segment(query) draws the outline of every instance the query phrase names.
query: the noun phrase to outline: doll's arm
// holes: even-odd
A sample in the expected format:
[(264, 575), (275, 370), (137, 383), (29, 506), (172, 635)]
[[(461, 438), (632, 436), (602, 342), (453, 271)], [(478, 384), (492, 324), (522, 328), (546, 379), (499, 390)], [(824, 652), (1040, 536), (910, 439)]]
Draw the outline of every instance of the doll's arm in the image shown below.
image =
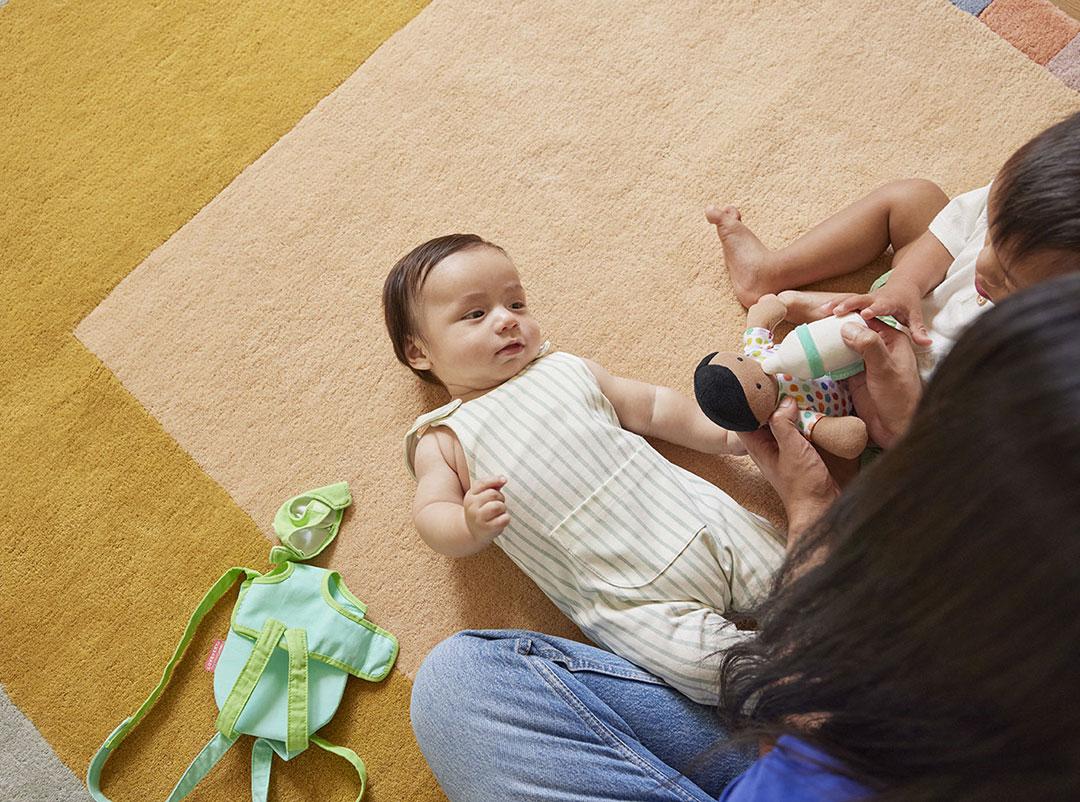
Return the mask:
[(748, 311), (746, 321), (747, 328), (762, 328), (771, 331), (784, 319), (787, 313), (787, 306), (774, 294), (763, 295)]

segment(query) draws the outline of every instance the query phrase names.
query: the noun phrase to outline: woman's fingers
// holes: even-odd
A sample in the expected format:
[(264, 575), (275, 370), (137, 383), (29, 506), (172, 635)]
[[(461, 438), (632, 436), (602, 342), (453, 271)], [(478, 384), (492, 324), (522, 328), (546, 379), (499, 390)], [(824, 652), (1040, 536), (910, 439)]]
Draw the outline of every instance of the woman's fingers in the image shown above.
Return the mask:
[(775, 412), (770, 416), (769, 427), (777, 444), (782, 456), (794, 446), (799, 445), (798, 439), (805, 443), (805, 439), (798, 430), (797, 425), (798, 413), (797, 406), (791, 398), (787, 397), (781, 403)]
[[(876, 330), (852, 323), (848, 323), (841, 328), (841, 336), (845, 344), (857, 352), (866, 364), (867, 373), (891, 369), (891, 363), (889, 351), (883, 338), (889, 336), (885, 331)], [(884, 324), (880, 324), (897, 335), (904, 336), (890, 327)]]
[(751, 432), (741, 432), (737, 433), (747, 452), (754, 462), (760, 465), (777, 451), (777, 446), (770, 429), (763, 427)]
[(905, 431), (921, 395), (921, 384), (914, 352), (909, 338), (903, 333), (874, 319), (869, 329), (858, 325), (845, 325), (841, 330), (841, 336), (846, 344), (860, 354), (865, 364), (865, 371), (848, 379), (848, 387), (860, 416), (867, 424), (871, 437), (877, 444), (887, 448)]

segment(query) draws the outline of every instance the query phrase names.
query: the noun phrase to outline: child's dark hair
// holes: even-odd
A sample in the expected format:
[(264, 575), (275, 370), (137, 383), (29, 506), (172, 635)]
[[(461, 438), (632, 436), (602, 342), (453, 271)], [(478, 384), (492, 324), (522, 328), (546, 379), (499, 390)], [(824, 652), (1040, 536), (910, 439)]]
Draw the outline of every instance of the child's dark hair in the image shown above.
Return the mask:
[(1080, 269), (1080, 111), (1045, 130), (1017, 150), (1002, 167), (994, 184), (992, 195), (996, 208), (990, 232), (993, 243), (1016, 259), (1042, 251), (1061, 251), (1073, 254), (1072, 269)]
[(477, 247), (489, 247), (506, 254), (504, 249), (474, 234), (451, 234), (429, 240), (416, 247), (396, 262), (384, 282), (382, 298), (385, 323), (398, 360), (427, 382), (440, 385), (438, 378), (429, 370), (418, 370), (409, 364), (405, 350), (409, 338), (417, 335), (417, 320), (415, 314), (415, 305), (425, 281), (432, 268), (441, 261), (454, 253)]
[(974, 321), (934, 374), (905, 437), (866, 469), (794, 547), (777, 576), (771, 597), (755, 611), (757, 635), (726, 650), (721, 663), (722, 713), (735, 734), (753, 745), (789, 733), (815, 744), (840, 763), (840, 769), (876, 792), (869, 799), (907, 802), (1080, 799), (1080, 594), (1080, 459), (1080, 346), (1080, 274), (1069, 274), (1016, 293)]

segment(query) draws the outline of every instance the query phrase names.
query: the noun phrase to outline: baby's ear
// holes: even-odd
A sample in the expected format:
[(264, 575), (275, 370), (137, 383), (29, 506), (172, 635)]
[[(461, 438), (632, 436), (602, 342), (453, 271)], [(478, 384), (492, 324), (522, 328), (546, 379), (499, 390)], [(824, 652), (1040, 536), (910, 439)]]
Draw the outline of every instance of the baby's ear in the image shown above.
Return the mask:
[(432, 365), (422, 342), (410, 335), (406, 339), (404, 351), (409, 364), (413, 368), (417, 370), (431, 370)]

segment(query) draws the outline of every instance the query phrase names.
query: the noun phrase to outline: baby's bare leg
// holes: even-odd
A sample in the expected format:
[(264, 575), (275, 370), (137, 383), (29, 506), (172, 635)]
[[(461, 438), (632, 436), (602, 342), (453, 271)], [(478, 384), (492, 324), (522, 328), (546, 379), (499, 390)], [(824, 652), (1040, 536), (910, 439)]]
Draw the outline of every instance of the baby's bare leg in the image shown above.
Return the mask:
[(906, 179), (886, 184), (820, 223), (790, 245), (775, 251), (769, 250), (742, 221), (738, 210), (731, 206), (721, 209), (711, 206), (706, 209), (706, 216), (716, 227), (722, 243), (726, 263), (740, 302), (749, 307), (762, 295), (849, 273), (869, 264), (891, 245), (896, 252), (921, 235), (949, 199), (935, 183), (921, 179)]

